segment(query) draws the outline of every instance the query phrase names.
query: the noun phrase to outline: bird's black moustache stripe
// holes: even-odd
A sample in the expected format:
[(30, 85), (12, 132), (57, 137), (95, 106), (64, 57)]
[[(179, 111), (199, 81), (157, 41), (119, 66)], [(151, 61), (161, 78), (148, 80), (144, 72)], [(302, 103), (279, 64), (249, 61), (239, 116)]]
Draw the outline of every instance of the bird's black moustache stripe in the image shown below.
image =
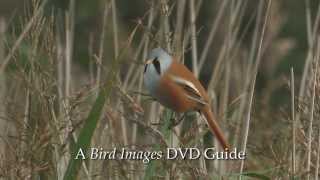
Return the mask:
[(159, 75), (161, 74), (161, 70), (160, 63), (157, 58), (153, 60), (152, 63), (154, 66), (156, 70)]
[(145, 64), (144, 70), (144, 74), (146, 72), (148, 64)]
[[(161, 74), (161, 68), (160, 63), (156, 57), (152, 62), (152, 63), (156, 70), (159, 75)], [(149, 64), (145, 64), (144, 70), (144, 74), (145, 73), (147, 69)]]

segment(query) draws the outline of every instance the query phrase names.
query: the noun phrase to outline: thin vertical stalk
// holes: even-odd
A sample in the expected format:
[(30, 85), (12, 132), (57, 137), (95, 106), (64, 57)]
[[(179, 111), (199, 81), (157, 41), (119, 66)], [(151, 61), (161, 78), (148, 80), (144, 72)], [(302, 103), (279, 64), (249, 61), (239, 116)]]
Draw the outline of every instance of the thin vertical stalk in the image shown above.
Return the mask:
[(319, 178), (319, 173), (320, 159), (320, 128), (318, 128), (318, 143), (317, 152), (316, 165), (315, 169), (315, 173), (314, 177), (315, 175), (315, 180), (318, 180)]
[(182, 53), (183, 46), (182, 45), (183, 26), (184, 24), (184, 16), (186, 4), (186, 0), (180, 0), (178, 1), (177, 2), (177, 15), (176, 20), (177, 24), (175, 28), (174, 37), (174, 44), (175, 52), (179, 54), (180, 53)]
[[(258, 70), (262, 56), (262, 49), (265, 32), (267, 24), (270, 14), (270, 9), (272, 1), (273, 0), (269, 0), (268, 3), (267, 7), (266, 14), (263, 25), (262, 29), (261, 36), (258, 48), (256, 62), (253, 71), (253, 79), (251, 84), (249, 96), (249, 100), (248, 113), (246, 114), (245, 131), (245, 132), (242, 144), (242, 151), (246, 153), (246, 149), (249, 132), (250, 127), (251, 115), (253, 99), (254, 94), (255, 84), (257, 76)], [(243, 160), (242, 159), (240, 168), (240, 172), (241, 175), (242, 174), (244, 168), (244, 164), (245, 160)], [(240, 180), (243, 177), (240, 175)]]
[(312, 29), (311, 16), (310, 1), (311, 0), (306, 0), (305, 3), (306, 13), (306, 17), (307, 33), (307, 38), (309, 46), (310, 47), (312, 47), (312, 41), (313, 43), (312, 36)]
[[(314, 43), (313, 39), (314, 39), (317, 33), (316, 31), (317, 27), (313, 27), (314, 31), (312, 30), (312, 26), (311, 13), (310, 4), (309, 0), (306, 0), (305, 2), (306, 14), (306, 24), (307, 30), (306, 28), (307, 33), (308, 47), (309, 45), (305, 63), (304, 66), (301, 80), (299, 92), (298, 99), (303, 100), (307, 86), (307, 78), (310, 74), (310, 65), (312, 64), (314, 47)], [(299, 122), (301, 114), (300, 115), (299, 110), (296, 114), (296, 122)], [(317, 25), (319, 22), (318, 14), (316, 20), (315, 24)], [(298, 168), (296, 169), (299, 169), (299, 163), (297, 163)], [(300, 156), (298, 155), (297, 155), (298, 157)]]
[(312, 98), (311, 111), (309, 123), (308, 134), (307, 154), (307, 173), (308, 171), (307, 178), (308, 180), (310, 179), (311, 171), (310, 173), (311, 167), (311, 162), (312, 144), (312, 132), (314, 116), (315, 100), (316, 86), (318, 71), (318, 64), (320, 53), (320, 38), (318, 38), (317, 45), (317, 50), (315, 60), (316, 61), (315, 66), (315, 71), (313, 74), (313, 81)]
[[(146, 59), (147, 58), (149, 43), (150, 40), (148, 36), (146, 34), (145, 39), (145, 41), (143, 49), (142, 59)], [(148, 19), (148, 23), (147, 28), (150, 29), (151, 29), (152, 24), (154, 19), (154, 11), (153, 13), (154, 5), (154, 1), (152, 1), (151, 4), (151, 8), (150, 13)], [(134, 144), (136, 143), (137, 133), (137, 126), (138, 125), (134, 124), (132, 139), (132, 143)], [(139, 89), (141, 92), (142, 88), (143, 72), (142, 71), (138, 74), (140, 74), (139, 83)], [(141, 96), (138, 96), (138, 103), (142, 102), (141, 101)]]
[[(114, 47), (114, 52), (115, 58), (119, 56), (119, 46), (118, 31), (117, 14), (116, 2), (117, 1), (113, 0), (110, 2), (112, 3), (111, 8), (112, 6), (112, 23), (113, 27)], [(121, 115), (121, 125), (123, 137), (124, 143), (126, 145), (128, 145), (127, 125), (126, 121)], [(119, 105), (119, 102), (118, 100), (116, 107), (120, 106)], [(123, 108), (122, 106), (121, 108)]]
[[(63, 63), (65, 62), (64, 59), (65, 54), (62, 42), (61, 43), (62, 40), (59, 29), (59, 21), (56, 21), (56, 36), (57, 58), (56, 56), (57, 62), (57, 84), (58, 100), (58, 104), (59, 108), (58, 111), (58, 115), (62, 117), (64, 113), (64, 107), (63, 109), (64, 101), (63, 103), (64, 95), (64, 65)], [(64, 155), (57, 154), (57, 157), (59, 160), (57, 164), (57, 177), (58, 179), (62, 179), (67, 166), (68, 157), (69, 157), (67, 153), (63, 154)], [(59, 137), (60, 142), (62, 145), (67, 138), (68, 134), (66, 133), (61, 133)], [(56, 151), (59, 152), (59, 147), (56, 147)]]
[[(29, 87), (27, 87), (26, 91), (26, 95), (24, 111), (23, 124), (23, 128), (22, 132), (24, 133), (28, 132), (28, 127), (30, 123), (29, 120), (30, 115), (31, 101), (30, 103), (31, 99), (31, 96)], [(27, 143), (24, 141), (22, 141), (22, 147), (23, 151), (26, 151), (28, 147), (27, 148)], [(31, 72), (28, 73), (29, 79), (30, 81), (31, 79)]]
[[(302, 98), (306, 89), (306, 83), (309, 72), (310, 65), (312, 61), (314, 45), (314, 41), (313, 40), (317, 34), (316, 30), (317, 28), (318, 27), (313, 27), (314, 30), (312, 30), (311, 13), (309, 0), (306, 0), (306, 21), (307, 33), (307, 37), (309, 48), (307, 55), (306, 60), (304, 67), (300, 85), (299, 95), (299, 99), (303, 99)], [(317, 14), (315, 25), (318, 25), (320, 19)], [(297, 113), (296, 118), (298, 120), (300, 119), (300, 115), (301, 114)], [(320, 9), (317, 10), (320, 11)]]
[(105, 3), (102, 24), (101, 35), (99, 44), (99, 48), (97, 68), (96, 86), (99, 87), (101, 79), (101, 73), (102, 63), (104, 51), (105, 36), (106, 32), (107, 17), (108, 17), (109, 4), (107, 0)]
[(320, 4), (319, 2), (317, 13), (315, 20), (314, 26), (313, 29), (313, 34), (316, 34), (317, 33), (319, 29), (320, 17)]
[(230, 87), (231, 71), (231, 63), (232, 62), (228, 61), (226, 63), (225, 73), (224, 84), (224, 89), (222, 101), (221, 106), (221, 112), (222, 122), (226, 122), (225, 121), (227, 115), (226, 113), (228, 112), (227, 107), (229, 97)]
[(218, 83), (218, 79), (217, 77), (219, 76), (219, 72), (222, 72), (218, 70), (223, 69), (221, 68), (223, 61), (224, 60), (228, 50), (227, 49), (227, 43), (223, 43), (223, 44), (220, 51), (214, 67), (213, 70), (211, 77), (212, 77), (209, 82), (208, 85), (208, 89), (214, 89)]
[[(70, 114), (70, 104), (69, 100), (71, 91), (71, 66), (73, 55), (73, 48), (74, 32), (75, 4), (75, 0), (70, 0), (69, 8), (68, 12), (65, 13), (65, 23), (66, 43), (65, 48), (66, 46), (64, 53), (65, 53), (64, 58), (65, 58), (64, 67), (65, 65), (64, 73), (65, 77), (64, 82), (65, 82), (64, 91), (64, 102), (62, 102), (61, 106), (64, 105), (65, 111), (64, 109), (65, 115), (66, 125), (63, 136), (63, 139), (66, 139), (68, 136), (70, 127), (72, 126)], [(66, 171), (67, 167), (67, 160), (70, 156), (66, 155), (61, 158), (61, 161), (59, 169), (61, 171), (59, 174), (59, 179), (63, 178), (64, 171)], [(58, 68), (60, 70), (62, 70), (62, 64), (60, 65), (59, 63)], [(61, 76), (62, 73), (59, 72), (58, 76)]]
[(189, 2), (190, 12), (190, 17), (191, 35), (192, 53), (192, 68), (193, 72), (196, 76), (197, 77), (199, 76), (198, 61), (197, 46), (197, 42), (196, 25), (196, 16), (194, 4), (194, 0), (190, 0)]
[(209, 51), (210, 47), (217, 32), (219, 26), (221, 22), (222, 18), (227, 6), (226, 5), (228, 4), (229, 0), (224, 0), (219, 8), (218, 14), (217, 14), (216, 18), (213, 19), (213, 24), (210, 31), (204, 47), (201, 53), (201, 55), (199, 61), (199, 70), (200, 72), (202, 68), (204, 64), (204, 63)]
[(64, 60), (63, 49), (60, 35), (58, 31), (57, 32), (56, 38), (57, 54), (57, 85), (58, 97), (59, 111), (59, 115), (61, 115), (63, 111), (62, 108), (63, 101), (62, 103), (62, 101), (64, 96), (63, 89), (63, 77), (64, 71), (63, 64)]
[(93, 59), (94, 55), (93, 51), (94, 39), (93, 33), (90, 33), (89, 36), (88, 48), (89, 58), (89, 74), (90, 84), (95, 84), (96, 82), (95, 76), (94, 74), (94, 70), (95, 64)]
[[(251, 116), (252, 107), (255, 85), (256, 79), (256, 75), (253, 80), (252, 84), (250, 88), (249, 101), (248, 114), (247, 112), (246, 117), (245, 132), (244, 137), (242, 143), (242, 151), (245, 152), (246, 152), (247, 141), (248, 139), (250, 126)], [(242, 179), (242, 175), (241, 175), (243, 171), (244, 167), (244, 160), (241, 161), (240, 172), (240, 179)]]
[[(197, 77), (199, 77), (198, 61), (197, 47), (197, 43), (196, 24), (196, 15), (195, 4), (194, 0), (190, 0), (189, 3), (190, 19), (191, 37), (192, 50), (191, 48), (192, 54), (192, 66), (193, 74)], [(207, 169), (204, 158), (202, 157), (199, 159), (200, 167), (204, 172), (206, 174), (208, 174)], [(197, 118), (197, 124), (201, 124), (201, 118)], [(199, 134), (202, 134), (203, 130), (202, 128), (199, 128)], [(201, 139), (200, 142), (200, 146), (203, 147), (203, 139)]]
[(312, 146), (311, 148), (312, 140), (312, 130), (314, 117), (314, 113), (315, 97), (315, 93), (316, 81), (317, 75), (318, 63), (316, 63), (316, 69), (314, 73), (313, 83), (312, 98), (311, 111), (309, 123), (308, 134), (307, 154), (307, 179), (309, 180), (311, 172), (310, 173), (311, 167), (311, 158)]
[[(191, 27), (188, 27), (184, 35), (183, 40), (183, 50), (182, 48), (183, 52), (187, 47), (189, 45), (191, 33)], [(200, 10), (203, 0), (198, 0), (195, 8), (195, 13), (196, 17), (195, 17), (196, 19), (199, 14)]]
[(118, 57), (119, 53), (119, 47), (118, 32), (117, 15), (116, 3), (115, 0), (110, 1), (112, 2), (112, 15), (113, 29), (114, 45), (114, 49), (115, 57)]
[[(238, 117), (240, 122), (241, 122), (241, 120), (245, 111), (246, 105), (246, 101), (248, 96), (248, 92), (247, 92), (250, 85), (250, 80), (252, 79), (250, 73), (251, 71), (252, 73), (252, 68), (254, 65), (254, 63), (253, 63), (256, 51), (257, 43), (258, 43), (259, 27), (260, 22), (262, 18), (263, 5), (263, 1), (261, 0), (260, 0), (258, 9), (257, 14), (258, 14), (256, 20), (255, 29), (253, 34), (252, 43), (250, 49), (249, 56), (249, 60), (245, 74), (243, 86), (243, 97), (240, 102), (239, 109), (237, 112), (237, 116), (235, 117)], [(236, 133), (238, 133), (238, 130), (236, 130)]]
[[(143, 60), (147, 58), (149, 43), (150, 40), (148, 35), (146, 34), (145, 33), (143, 40), (145, 41), (142, 41), (144, 46), (143, 47), (142, 58)], [(147, 26), (148, 30), (151, 29), (152, 24), (154, 20), (154, 1), (151, 1), (150, 13), (149, 14), (148, 18), (148, 22)], [(133, 149), (137, 148), (135, 146), (135, 145), (137, 141), (137, 133), (138, 129), (137, 124), (133, 124), (132, 139)], [(139, 91), (142, 91), (143, 77), (143, 70), (136, 74), (139, 74), (139, 80), (138, 87)], [(139, 175), (137, 173), (135, 177), (133, 172), (132, 175), (132, 179), (139, 179)], [(137, 101), (138, 104), (142, 103), (141, 102), (141, 97), (139, 94)], [(134, 164), (131, 164), (131, 169), (134, 169)], [(127, 76), (128, 78), (130, 77), (128, 76)], [(133, 65), (132, 67), (134, 67)]]
[[(215, 88), (219, 81), (221, 69), (222, 64), (224, 59), (226, 58), (227, 52), (232, 51), (233, 55), (232, 57), (226, 59), (232, 61), (236, 55), (237, 55), (241, 45), (241, 40), (242, 40), (244, 36), (246, 31), (251, 23), (250, 22), (254, 19), (254, 15), (251, 16), (251, 18), (246, 26), (244, 31), (241, 35), (237, 44), (235, 44), (235, 41), (239, 38), (235, 38), (239, 32), (240, 28), (240, 23), (242, 20), (244, 16), (244, 14), (248, 1), (244, 1), (238, 0), (235, 8), (231, 8), (232, 13), (230, 14), (231, 16), (231, 21), (229, 25), (230, 26), (232, 31), (231, 40), (233, 42), (227, 43), (223, 43), (222, 49), (220, 52), (213, 71), (212, 77), (209, 83), (209, 87)], [(231, 47), (226, 48), (226, 44)], [(224, 40), (228, 42), (229, 39)]]
[(70, 119), (69, 115), (70, 115), (69, 111), (70, 105), (69, 101), (71, 90), (71, 77), (72, 79), (71, 72), (71, 66), (73, 55), (73, 46), (74, 38), (75, 12), (75, 0), (70, 0), (70, 5), (68, 13), (66, 13), (66, 42), (65, 61), (65, 101), (67, 112), (66, 118), (67, 116), (67, 121), (71, 120)]
[(294, 82), (294, 72), (292, 67), (291, 70), (291, 84), (290, 82), (291, 90), (291, 109), (292, 127), (292, 154), (291, 158), (292, 162), (292, 169), (291, 178), (293, 179), (295, 175), (296, 171), (296, 161), (295, 157), (296, 153), (296, 130), (295, 113), (295, 103), (294, 98), (295, 100)]
[[(237, 5), (239, 6), (235, 6), (235, 1), (233, 0), (230, 5), (230, 10), (228, 15), (228, 21), (226, 29), (226, 37), (224, 42), (223, 50), (221, 54), (221, 61), (223, 58), (223, 64), (224, 68), (220, 68), (223, 69), (220, 74), (225, 74), (225, 76), (223, 79), (224, 82), (223, 85), (224, 90), (221, 93), (222, 99), (220, 102), (220, 107), (218, 111), (218, 117), (220, 117), (221, 122), (225, 122), (227, 110), (227, 106), (229, 95), (229, 86), (231, 75), (230, 77), (231, 67), (231, 61), (230, 57), (232, 53), (231, 50), (234, 45), (234, 39), (233, 41), (234, 35), (234, 26), (235, 22), (233, 19), (233, 13), (238, 13), (238, 9), (240, 9), (240, 4)], [(218, 163), (216, 167), (217, 167), (219, 174), (223, 174), (226, 170), (225, 163), (225, 161), (220, 161), (222, 162)], [(211, 74), (213, 74), (217, 73), (218, 74), (219, 69), (214, 69), (217, 70)], [(225, 7), (223, 8), (226, 8), (226, 4)], [(213, 78), (217, 78), (217, 75), (216, 77)]]
[[(136, 62), (132, 62), (131, 64), (130, 62), (130, 66), (127, 72), (126, 76), (123, 81), (122, 86), (123, 89), (130, 89), (131, 87), (132, 86), (136, 84), (135, 80), (139, 77), (135, 77), (138, 76), (140, 76), (139, 73), (132, 74), (134, 73), (136, 69), (141, 70), (137, 68), (137, 64)], [(138, 47), (135, 52), (132, 60), (137, 60), (137, 59), (141, 53), (142, 50), (144, 46), (146, 39), (147, 38), (143, 38), (139, 44)], [(146, 36), (148, 35), (143, 35)], [(130, 85), (129, 83), (130, 81)]]
[[(5, 160), (7, 160), (6, 147), (7, 146), (4, 139), (3, 138), (7, 136), (6, 131), (7, 133), (7, 122), (1, 119), (6, 117), (5, 99), (6, 95), (6, 78), (5, 73), (0, 71), (0, 118), (0, 128), (1, 136), (4, 137), (0, 139), (0, 167), (4, 167), (5, 165)], [(5, 39), (6, 23), (5, 19), (2, 17), (0, 17), (0, 63), (1, 65), (4, 57), (4, 43)]]
[[(71, 94), (72, 86), (71, 87), (72, 77), (72, 68), (71, 66), (73, 57), (74, 41), (75, 20), (75, 0), (70, 0), (69, 9), (68, 13), (66, 13), (66, 41), (65, 62), (65, 107), (67, 127), (65, 129), (65, 137), (67, 137), (69, 133), (68, 130), (72, 125), (70, 114), (71, 114), (71, 108), (69, 99)], [(82, 163), (83, 169), (89, 180), (92, 178), (89, 174), (88, 169), (85, 163)], [(74, 141), (76, 142), (77, 140), (76, 134), (73, 131), (72, 136)]]
[(162, 23), (163, 32), (166, 48), (169, 53), (172, 53), (171, 46), (170, 28), (169, 21), (169, 11), (168, 0), (161, 0), (160, 3), (162, 12), (161, 13)]

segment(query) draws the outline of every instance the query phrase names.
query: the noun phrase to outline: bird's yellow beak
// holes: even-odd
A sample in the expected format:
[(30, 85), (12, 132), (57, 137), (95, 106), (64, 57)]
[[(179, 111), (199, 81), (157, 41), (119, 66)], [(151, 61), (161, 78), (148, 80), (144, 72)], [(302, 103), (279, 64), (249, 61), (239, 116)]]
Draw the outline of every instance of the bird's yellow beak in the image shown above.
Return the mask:
[(146, 61), (145, 64), (146, 65), (151, 64), (153, 60), (151, 59), (150, 59)]

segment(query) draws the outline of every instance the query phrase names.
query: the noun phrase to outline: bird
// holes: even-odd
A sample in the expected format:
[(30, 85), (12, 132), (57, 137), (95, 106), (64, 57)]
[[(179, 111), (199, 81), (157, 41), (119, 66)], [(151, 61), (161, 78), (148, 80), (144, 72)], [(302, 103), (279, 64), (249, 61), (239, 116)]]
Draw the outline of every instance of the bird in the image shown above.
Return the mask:
[(230, 147), (211, 109), (210, 100), (208, 95), (205, 89), (200, 82), (190, 70), (183, 64), (176, 60), (178, 58), (173, 57), (160, 47), (151, 50), (147, 57), (147, 59), (144, 64), (144, 84), (151, 96), (164, 106), (178, 113), (183, 113), (193, 111), (200, 112), (205, 118), (207, 124), (212, 133), (215, 135), (223, 149), (227, 152), (230, 148)]

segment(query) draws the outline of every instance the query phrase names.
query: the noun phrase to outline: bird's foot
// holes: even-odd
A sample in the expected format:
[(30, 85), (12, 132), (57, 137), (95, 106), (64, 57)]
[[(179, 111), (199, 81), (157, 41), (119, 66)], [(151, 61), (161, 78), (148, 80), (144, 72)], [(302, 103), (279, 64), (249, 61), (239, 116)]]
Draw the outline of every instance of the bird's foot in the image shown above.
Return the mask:
[(185, 114), (184, 114), (176, 120), (176, 118), (172, 118), (170, 122), (172, 123), (169, 125), (169, 129), (171, 129), (175, 127), (181, 123), (185, 116)]

